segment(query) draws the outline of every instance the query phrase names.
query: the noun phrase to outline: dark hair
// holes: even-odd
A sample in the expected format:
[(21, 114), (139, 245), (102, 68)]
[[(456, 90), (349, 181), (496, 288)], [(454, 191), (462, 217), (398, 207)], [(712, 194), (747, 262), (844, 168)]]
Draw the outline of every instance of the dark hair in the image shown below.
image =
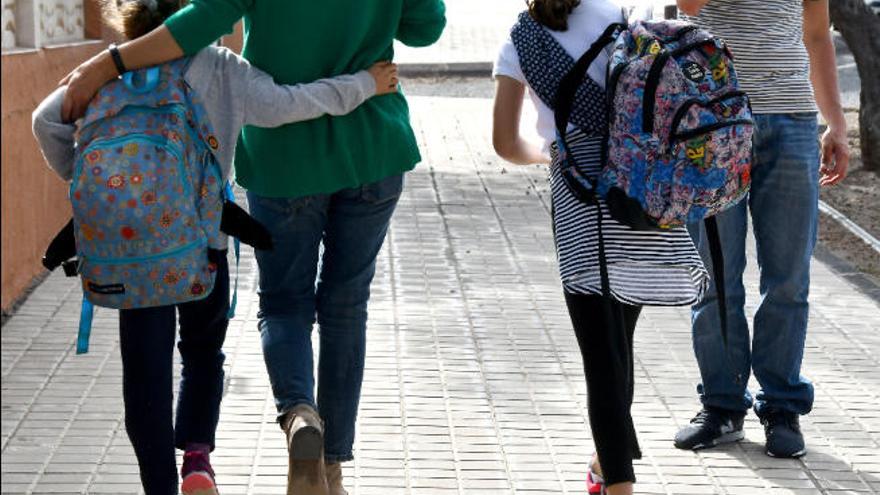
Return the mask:
[(148, 33), (159, 26), (169, 17), (181, 8), (187, 0), (104, 0), (103, 5), (104, 22), (116, 32), (128, 39), (135, 39)]
[(568, 28), (568, 17), (581, 2), (581, 0), (528, 0), (528, 8), (530, 16), (536, 21), (549, 29), (556, 31), (566, 31)]

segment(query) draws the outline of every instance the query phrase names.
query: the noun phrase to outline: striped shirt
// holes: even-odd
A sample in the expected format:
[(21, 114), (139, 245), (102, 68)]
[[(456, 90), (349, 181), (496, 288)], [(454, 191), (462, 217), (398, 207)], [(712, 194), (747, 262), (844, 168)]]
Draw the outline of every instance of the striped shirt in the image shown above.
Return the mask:
[[(618, 301), (633, 305), (675, 306), (692, 304), (699, 300), (708, 285), (709, 277), (686, 229), (682, 227), (666, 231), (636, 231), (614, 220), (604, 202), (600, 200), (602, 207), (602, 232), (605, 248), (611, 294)], [(598, 211), (596, 206), (584, 203), (576, 198), (565, 183), (557, 159), (555, 143), (551, 148), (553, 159), (550, 176), (554, 231), (561, 279), (566, 293), (602, 295), (599, 266), (598, 233)], [(605, 138), (588, 136), (579, 130), (571, 130), (567, 137), (569, 152), (576, 157), (578, 168), (588, 176), (597, 176), (601, 169), (601, 151)]]
[(809, 75), (809, 58), (803, 40), (803, 0), (710, 0), (695, 17), (684, 17), (688, 20), (706, 29), (726, 42), (733, 53), (735, 66), (741, 87), (749, 94), (754, 113), (762, 114), (777, 113), (816, 112), (817, 108)]

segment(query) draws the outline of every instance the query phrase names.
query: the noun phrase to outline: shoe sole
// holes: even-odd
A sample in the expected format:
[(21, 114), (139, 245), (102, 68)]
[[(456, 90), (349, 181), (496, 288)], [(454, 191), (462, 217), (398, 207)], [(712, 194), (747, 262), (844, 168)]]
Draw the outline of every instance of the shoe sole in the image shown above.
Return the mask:
[(698, 444), (689, 448), (685, 448), (676, 446), (678, 448), (685, 450), (692, 450), (694, 451), (712, 448), (724, 444), (737, 442), (742, 440), (745, 438), (744, 433), (741, 429), (740, 431), (731, 432), (720, 436), (712, 440), (711, 442)]
[(182, 495), (219, 495), (214, 480), (206, 473), (197, 472), (187, 475), (183, 480), (181, 489)]
[(769, 450), (765, 449), (765, 454), (770, 457), (783, 459), (784, 458), (790, 458), (794, 459), (802, 457), (807, 453), (806, 449), (801, 450), (796, 452), (789, 455), (776, 455)]
[(291, 449), (289, 455), (291, 461), (316, 460), (322, 458), (323, 442), (323, 436), (320, 430), (312, 426), (303, 426), (296, 431), (293, 436)]

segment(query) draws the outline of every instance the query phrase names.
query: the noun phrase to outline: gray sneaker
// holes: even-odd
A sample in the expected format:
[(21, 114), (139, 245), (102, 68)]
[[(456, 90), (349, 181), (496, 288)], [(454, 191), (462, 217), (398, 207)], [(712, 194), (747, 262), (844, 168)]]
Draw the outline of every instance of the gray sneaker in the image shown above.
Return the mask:
[(766, 447), (765, 452), (768, 456), (780, 458), (797, 458), (806, 454), (805, 442), (799, 426), (799, 417), (796, 413), (780, 410), (770, 410), (762, 415), (761, 421), (764, 426), (766, 439)]
[(681, 429), (676, 435), (674, 441), (675, 447), (686, 450), (696, 450), (710, 448), (722, 444), (738, 441), (744, 439), (743, 426), (745, 413), (706, 406), (691, 420), (690, 424)]

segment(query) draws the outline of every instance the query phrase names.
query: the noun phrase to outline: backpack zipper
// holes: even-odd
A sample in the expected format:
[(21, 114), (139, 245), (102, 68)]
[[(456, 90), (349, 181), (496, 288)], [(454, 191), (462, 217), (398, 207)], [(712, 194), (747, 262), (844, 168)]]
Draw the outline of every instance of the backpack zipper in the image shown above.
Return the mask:
[(184, 119), (186, 118), (182, 103), (172, 103), (158, 107), (142, 105), (128, 105), (118, 112), (109, 116), (105, 116), (88, 123), (87, 127), (91, 127), (107, 119), (130, 114), (135, 112), (158, 113), (173, 113)]
[(177, 150), (167, 145), (168, 141), (164, 139), (140, 133), (111, 138), (95, 140), (81, 153), (76, 165), (68, 194), (72, 197), (79, 177), (82, 173), (84, 157), (91, 151), (99, 147), (108, 147), (116, 144), (139, 139), (143, 139), (154, 143), (160, 145), (165, 149), (170, 151), (177, 159), (179, 173), (184, 186), (185, 193), (192, 194), (192, 191), (189, 182), (186, 178), (186, 171), (183, 164), (183, 157)]
[(80, 254), (82, 260), (101, 265), (123, 263), (137, 263), (171, 257), (185, 252), (190, 251), (207, 244), (207, 240), (201, 237), (199, 240), (193, 241), (168, 251), (155, 255), (140, 256), (134, 257), (121, 257), (115, 258), (109, 257), (105, 258), (99, 257), (92, 257)]
[(704, 108), (708, 108), (717, 103), (731, 98), (748, 96), (745, 92), (740, 90), (735, 90), (726, 93), (704, 102), (699, 98), (692, 98), (685, 101), (679, 108), (673, 118), (669, 136), (670, 141), (675, 135), (681, 120), (684, 118), (688, 110), (695, 104)]
[(678, 141), (685, 141), (694, 137), (710, 133), (723, 128), (739, 125), (754, 125), (754, 121), (751, 119), (736, 119), (731, 121), (721, 122), (699, 127), (680, 134), (673, 133), (670, 137), (669, 145), (669, 149), (671, 149), (673, 144)]

